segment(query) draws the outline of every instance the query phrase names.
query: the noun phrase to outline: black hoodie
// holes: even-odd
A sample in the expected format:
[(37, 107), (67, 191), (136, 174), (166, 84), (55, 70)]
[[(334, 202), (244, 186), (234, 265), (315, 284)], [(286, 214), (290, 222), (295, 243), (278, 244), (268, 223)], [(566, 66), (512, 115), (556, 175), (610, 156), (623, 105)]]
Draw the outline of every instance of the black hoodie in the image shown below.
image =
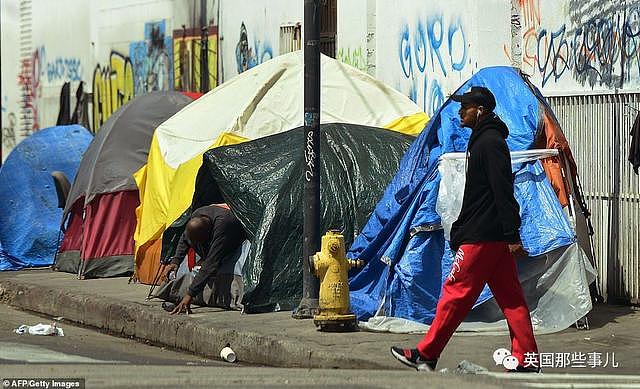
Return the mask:
[(506, 141), (509, 131), (504, 122), (494, 114), (482, 118), (473, 131), (468, 144), (467, 153), (466, 181), (461, 211), (457, 220), (452, 226), (450, 246), (456, 252), (461, 244), (497, 241), (503, 241), (509, 243), (515, 243), (519, 241), (519, 229), (520, 225), (519, 206), (514, 196), (514, 179), (512, 173), (510, 155)]

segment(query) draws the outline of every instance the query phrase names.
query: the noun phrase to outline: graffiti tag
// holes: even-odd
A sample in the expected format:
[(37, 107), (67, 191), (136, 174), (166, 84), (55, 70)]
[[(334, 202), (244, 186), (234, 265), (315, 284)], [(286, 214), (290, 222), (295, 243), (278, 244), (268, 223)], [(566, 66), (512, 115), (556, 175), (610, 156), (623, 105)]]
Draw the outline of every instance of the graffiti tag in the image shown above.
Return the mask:
[(367, 60), (365, 51), (361, 47), (354, 49), (346, 48), (348, 49), (342, 48), (338, 49), (336, 59), (342, 62), (352, 66), (362, 71), (367, 71)]
[(556, 83), (566, 77), (570, 77), (578, 83), (592, 88), (596, 86), (623, 87), (625, 83), (631, 80), (631, 74), (640, 74), (640, 4), (620, 5), (605, 11), (571, 17), (572, 21), (553, 28), (541, 27), (542, 18), (538, 2), (527, 1), (524, 16), (526, 29), (523, 33), (523, 48), (522, 59), (524, 71), (541, 75), (543, 87), (551, 82)]
[(5, 147), (9, 149), (15, 147), (16, 143), (15, 129), (17, 122), (15, 113), (11, 112), (7, 115), (7, 121), (6, 126), (2, 128), (3, 135), (2, 138), (2, 142)]
[(426, 19), (426, 23), (420, 19), (413, 30), (406, 24), (400, 31), (398, 47), (399, 60), (402, 73), (406, 79), (410, 80), (409, 96), (415, 103), (422, 101), (424, 111), (431, 115), (441, 106), (445, 99), (444, 93), (438, 78), (446, 77), (452, 73), (463, 71), (469, 62), (467, 37), (460, 17), (453, 17), (446, 23), (441, 13)]
[(117, 52), (112, 51), (107, 65), (100, 66), (100, 63), (96, 66), (93, 76), (93, 131), (97, 132), (101, 125), (104, 124), (110, 115), (127, 102), (133, 98), (134, 94), (134, 90), (133, 71), (131, 62), (129, 58)]
[(76, 58), (63, 58), (59, 57), (54, 60), (46, 63), (46, 67), (47, 81), (49, 82), (61, 80), (64, 81), (81, 81), (82, 69), (80, 59)]
[(312, 179), (314, 175), (315, 159), (316, 158), (315, 153), (313, 149), (314, 145), (312, 133), (310, 131), (307, 135), (306, 144), (305, 155), (305, 159), (307, 168), (305, 171), (305, 178), (308, 183)]
[(22, 137), (26, 137), (39, 129), (39, 123), (37, 101), (38, 94), (40, 91), (40, 86), (41, 63), (40, 61), (42, 48), (33, 52), (31, 58), (23, 59), (18, 76), (18, 84), (21, 90), (22, 99), (20, 101), (20, 105), (22, 120)]
[(268, 42), (263, 43), (256, 38), (252, 48), (249, 44), (247, 29), (243, 21), (240, 30), (240, 35), (239, 40), (236, 46), (236, 54), (237, 70), (239, 74), (258, 65), (268, 60), (273, 58), (273, 50)]
[(165, 21), (145, 23), (145, 39), (142, 41), (130, 43), (130, 57), (133, 70), (134, 82), (134, 95), (141, 95), (152, 91), (165, 90), (170, 90), (172, 87), (173, 73), (172, 75), (173, 67), (170, 60), (173, 56), (172, 51), (173, 47), (171, 37), (165, 37)]

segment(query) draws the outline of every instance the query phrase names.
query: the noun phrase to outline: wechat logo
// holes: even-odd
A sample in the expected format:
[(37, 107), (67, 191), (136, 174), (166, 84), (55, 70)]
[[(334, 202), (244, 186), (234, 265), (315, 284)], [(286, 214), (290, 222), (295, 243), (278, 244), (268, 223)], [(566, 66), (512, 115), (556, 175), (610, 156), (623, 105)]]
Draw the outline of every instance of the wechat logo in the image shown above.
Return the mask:
[(512, 356), (510, 351), (504, 348), (500, 348), (495, 350), (493, 354), (493, 358), (497, 366), (498, 365), (502, 365), (507, 369), (512, 370), (516, 369), (519, 363), (516, 357)]

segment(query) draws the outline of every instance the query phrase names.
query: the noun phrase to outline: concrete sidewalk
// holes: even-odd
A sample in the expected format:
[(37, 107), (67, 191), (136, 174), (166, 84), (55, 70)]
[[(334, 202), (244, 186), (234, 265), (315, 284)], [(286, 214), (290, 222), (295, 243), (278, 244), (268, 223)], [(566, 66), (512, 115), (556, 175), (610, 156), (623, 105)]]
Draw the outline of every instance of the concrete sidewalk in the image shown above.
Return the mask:
[[(132, 337), (210, 357), (216, 357), (226, 343), (230, 343), (241, 360), (248, 363), (280, 367), (332, 368), (355, 369), (399, 369), (404, 368), (389, 356), (389, 346), (395, 344), (411, 346), (420, 339), (420, 335), (407, 335), (365, 332), (347, 333), (325, 333), (317, 331), (311, 320), (293, 320), (289, 311), (241, 316), (240, 312), (208, 308), (195, 308), (192, 315), (171, 316), (161, 308), (159, 300), (145, 301), (149, 286), (127, 283), (128, 278), (78, 280), (71, 274), (54, 272), (44, 269), (0, 273), (0, 301), (19, 308), (98, 328), (120, 336)], [(640, 350), (637, 346), (640, 342), (640, 311), (629, 307), (609, 306), (597, 306), (589, 316), (591, 330), (578, 330), (571, 328), (559, 333), (537, 336), (541, 352), (552, 353), (597, 352), (614, 354), (619, 367), (546, 369), (545, 373), (636, 374), (640, 373)], [(461, 360), (465, 359), (496, 372), (503, 370), (492, 362), (493, 351), (501, 347), (509, 348), (508, 336), (471, 336), (454, 336), (441, 358), (437, 368), (454, 369)]]

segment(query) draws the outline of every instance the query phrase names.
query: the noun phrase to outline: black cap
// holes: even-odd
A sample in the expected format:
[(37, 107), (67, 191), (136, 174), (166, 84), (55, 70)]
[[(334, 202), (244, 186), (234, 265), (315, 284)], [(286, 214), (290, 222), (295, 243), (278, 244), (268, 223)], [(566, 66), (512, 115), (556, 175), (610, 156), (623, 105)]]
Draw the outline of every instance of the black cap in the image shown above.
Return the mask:
[(479, 106), (483, 106), (486, 110), (492, 111), (496, 106), (496, 101), (494, 96), (490, 90), (485, 87), (473, 86), (469, 91), (461, 95), (452, 95), (451, 98), (454, 101), (459, 102), (463, 104), (471, 104)]

